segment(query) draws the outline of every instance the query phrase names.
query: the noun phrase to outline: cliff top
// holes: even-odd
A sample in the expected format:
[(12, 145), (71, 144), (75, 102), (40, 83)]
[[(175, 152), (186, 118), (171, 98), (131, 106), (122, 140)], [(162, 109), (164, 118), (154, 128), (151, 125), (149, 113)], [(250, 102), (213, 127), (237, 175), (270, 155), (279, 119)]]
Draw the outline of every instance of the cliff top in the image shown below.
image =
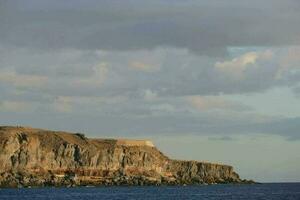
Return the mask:
[(82, 133), (74, 133), (62, 131), (52, 131), (48, 130), (29, 127), (15, 126), (0, 126), (0, 134), (3, 132), (11, 134), (23, 134), (21, 133), (28, 135), (45, 134), (49, 134), (49, 133), (58, 135), (59, 136), (67, 141), (74, 143), (78, 143), (77, 138), (79, 137), (81, 139), (92, 141), (99, 143), (103, 143), (112, 145), (129, 146), (145, 146), (154, 147), (154, 145), (152, 141), (148, 140), (143, 140), (123, 139), (100, 139), (98, 138), (94, 139), (86, 138), (84, 134)]

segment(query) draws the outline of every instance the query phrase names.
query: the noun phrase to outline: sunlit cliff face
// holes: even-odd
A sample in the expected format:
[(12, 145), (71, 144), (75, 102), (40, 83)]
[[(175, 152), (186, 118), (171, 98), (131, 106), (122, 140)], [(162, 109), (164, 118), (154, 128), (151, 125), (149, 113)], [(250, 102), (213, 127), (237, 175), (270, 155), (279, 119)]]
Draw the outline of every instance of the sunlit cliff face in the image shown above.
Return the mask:
[(186, 184), (251, 183), (253, 182), (240, 179), (238, 174), (234, 172), (233, 167), (228, 165), (197, 161), (187, 161), (173, 160), (169, 158), (153, 146), (152, 142), (146, 140), (110, 139), (90, 139), (81, 133), (71, 133), (38, 129), (19, 127), (0, 127), (0, 187), (53, 186), (75, 186), (98, 185), (181, 185)]

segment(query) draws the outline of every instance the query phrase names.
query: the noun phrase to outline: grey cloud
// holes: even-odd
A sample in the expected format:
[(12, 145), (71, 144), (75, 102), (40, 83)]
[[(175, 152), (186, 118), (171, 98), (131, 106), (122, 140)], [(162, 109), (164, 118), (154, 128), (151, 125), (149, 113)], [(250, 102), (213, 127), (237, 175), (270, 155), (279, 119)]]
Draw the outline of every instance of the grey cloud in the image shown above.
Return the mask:
[[(145, 51), (128, 51), (124, 52), (108, 51), (99, 51), (67, 49), (53, 52), (51, 51), (44, 51), (40, 52), (36, 49), (8, 48), (10, 49), (0, 48), (3, 56), (0, 61), (0, 69), (8, 69), (15, 72), (22, 77), (24, 75), (48, 77), (47, 83), (39, 87), (27, 87), (19, 85), (17, 89), (30, 92), (56, 96), (113, 96), (117, 95), (132, 96), (139, 95), (139, 92), (148, 89), (160, 96), (166, 97), (171, 96), (175, 97), (179, 96), (204, 95), (237, 94), (255, 92), (261, 92), (277, 86), (288, 86), (292, 87), (299, 83), (299, 73), (295, 72), (294, 68), (286, 68), (279, 79), (275, 77), (280, 69), (280, 59), (285, 56), (286, 52), (282, 49), (279, 53), (274, 49), (270, 49), (274, 54), (272, 59), (267, 60), (257, 59), (255, 63), (251, 64), (243, 71), (244, 75), (243, 79), (234, 79), (223, 72), (216, 71), (215, 62), (221, 62), (231, 60), (229, 59), (219, 59), (191, 54), (187, 50), (181, 49), (157, 49)], [(147, 65), (152, 64), (156, 65), (156, 70), (150, 71), (131, 70), (130, 63), (135, 61)], [(105, 71), (95, 75), (95, 68), (105, 64)], [(6, 84), (6, 88), (13, 86)], [(257, 55), (261, 52), (257, 50)], [(75, 84), (79, 82), (84, 84)]]
[(186, 1), (182, 2), (156, 1), (147, 2), (135, 1), (92, 1), (83, 3), (83, 1), (72, 1), (72, 5), (64, 1), (40, 1), (31, 0), (25, 2), (12, 0), (3, 2), (0, 17), (1, 21), (0, 42), (9, 45), (47, 49), (66, 48), (120, 50), (152, 49), (160, 46), (165, 47), (185, 48), (200, 54), (215, 55), (224, 55), (228, 46), (267, 46), (299, 44), (300, 27), (296, 25), (300, 22), (300, 6), (298, 1), (292, 0), (281, 1), (277, 0), (242, 2), (237, 0), (225, 1)]
[(291, 140), (299, 140), (300, 138), (300, 117), (297, 117), (293, 118), (286, 118), (274, 120), (266, 123), (261, 124), (257, 124), (257, 126), (252, 128), (260, 132), (267, 133), (271, 133), (281, 135)]
[[(248, 115), (252, 108), (237, 102), (224, 112), (222, 105), (218, 111), (199, 113), (192, 110), (183, 99), (187, 96), (198, 95), (222, 96), (222, 94), (243, 94), (253, 92), (262, 92), (274, 87), (283, 86), (296, 87), (300, 79), (299, 71), (294, 68), (286, 68), (278, 79), (276, 75), (281, 66), (280, 59), (285, 53), (287, 47), (281, 47), (281, 51), (274, 47), (300, 44), (299, 34), (300, 6), (298, 1), (289, 0), (285, 1), (273, 0), (245, 2), (236, 0), (226, 1), (171, 1), (159, 1), (143, 2), (134, 0), (122, 1), (72, 1), (72, 5), (64, 1), (53, 1), (38, 0), (20, 1), (11, 0), (0, 2), (0, 71), (5, 70), (13, 71), (15, 77), (24, 78), (28, 81), (28, 76), (47, 77), (47, 83), (43, 85), (33, 85), (12, 84), (6, 77), (0, 80), (0, 102), (29, 102), (34, 105), (31, 110), (17, 116), (7, 111), (0, 114), (0, 122), (9, 124), (13, 121), (21, 124), (47, 128), (65, 129), (70, 126), (76, 131), (84, 130), (91, 133), (132, 134), (180, 134), (185, 133), (214, 135), (221, 138), (231, 134), (240, 134), (262, 133), (282, 135), (287, 138), (299, 138), (297, 131), (299, 118), (271, 119), (267, 122), (260, 122), (255, 115)], [(216, 70), (215, 63), (229, 62), (236, 57), (222, 57), (230, 46), (267, 46), (274, 54), (274, 59), (266, 60), (258, 59), (243, 71), (244, 75), (242, 79), (234, 79)], [(95, 67), (107, 62), (105, 73), (95, 71)], [(142, 70), (144, 66), (155, 66), (155, 70)], [(129, 68), (132, 62), (139, 63), (136, 69)], [(66, 114), (59, 103), (66, 104)], [(150, 91), (148, 99), (143, 95), (146, 91)], [(255, 52), (263, 51), (253, 48)]]

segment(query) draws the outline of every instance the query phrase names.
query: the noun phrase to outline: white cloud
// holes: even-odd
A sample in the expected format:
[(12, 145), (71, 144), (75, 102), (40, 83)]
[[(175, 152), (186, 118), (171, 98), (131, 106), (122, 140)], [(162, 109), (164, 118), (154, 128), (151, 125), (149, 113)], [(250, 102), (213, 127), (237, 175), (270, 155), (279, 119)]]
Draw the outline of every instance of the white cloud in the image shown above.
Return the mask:
[(187, 97), (188, 102), (195, 108), (199, 110), (204, 111), (212, 109), (223, 109), (227, 107), (227, 102), (219, 98), (206, 97), (198, 96), (189, 96), (191, 97)]
[(0, 82), (3, 82), (11, 84), (15, 86), (16, 87), (41, 87), (39, 86), (44, 85), (47, 83), (48, 79), (46, 76), (33, 75), (21, 74), (16, 73), (16, 71), (11, 68), (9, 69), (0, 69)]
[(106, 62), (102, 62), (97, 65), (93, 67), (93, 71), (94, 73), (89, 77), (85, 78), (80, 78), (76, 80), (72, 83), (78, 86), (93, 86), (95, 87), (102, 86), (102, 85), (105, 81), (107, 77), (109, 71), (108, 68), (108, 63)]
[(266, 51), (262, 52), (249, 52), (233, 59), (229, 61), (220, 62), (216, 62), (215, 64), (215, 68), (219, 71), (232, 76), (233, 78), (238, 79), (243, 79), (247, 68), (255, 66), (258, 60), (270, 60), (274, 54), (269, 50)]
[(160, 66), (156, 64), (151, 64), (140, 61), (133, 61), (129, 63), (130, 70), (131, 69), (139, 71), (150, 72), (158, 71), (160, 68)]
[(275, 76), (276, 79), (280, 79), (283, 78), (285, 73), (288, 73), (294, 70), (300, 70), (300, 47), (291, 47), (286, 50), (286, 51), (281, 57), (279, 61), (279, 67), (277, 72)]
[(152, 101), (156, 99), (157, 99), (157, 93), (149, 89), (147, 89), (143, 91), (143, 95), (145, 100), (148, 101)]
[(176, 109), (173, 105), (166, 103), (162, 104), (159, 104), (150, 106), (150, 110), (155, 113), (171, 113), (176, 111)]

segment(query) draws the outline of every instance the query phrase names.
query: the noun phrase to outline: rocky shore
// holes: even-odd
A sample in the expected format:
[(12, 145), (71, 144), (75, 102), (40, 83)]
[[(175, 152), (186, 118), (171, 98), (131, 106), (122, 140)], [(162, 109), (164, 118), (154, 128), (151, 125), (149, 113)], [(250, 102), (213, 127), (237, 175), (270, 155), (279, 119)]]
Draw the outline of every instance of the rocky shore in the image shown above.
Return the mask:
[(238, 175), (231, 166), (204, 162), (172, 160), (158, 150), (151, 141), (141, 140), (88, 139), (83, 134), (52, 131), (22, 127), (0, 127), (0, 187), (64, 186), (89, 186), (112, 185), (173, 185), (206, 184), (247, 183), (253, 183), (253, 181), (241, 180)]

